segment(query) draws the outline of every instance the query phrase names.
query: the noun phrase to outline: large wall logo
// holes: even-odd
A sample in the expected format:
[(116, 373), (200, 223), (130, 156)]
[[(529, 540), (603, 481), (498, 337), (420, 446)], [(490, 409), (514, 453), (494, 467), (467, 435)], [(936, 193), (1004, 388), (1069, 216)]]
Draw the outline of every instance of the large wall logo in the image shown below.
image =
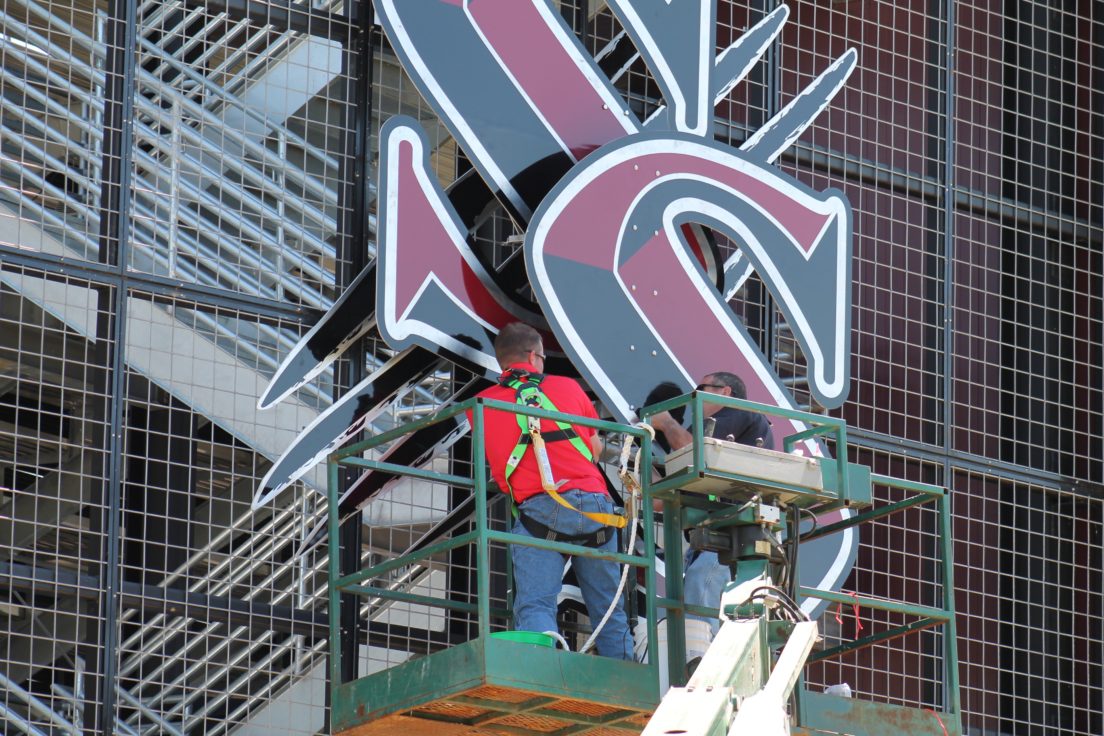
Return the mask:
[[(310, 426), (267, 475), (257, 501), (265, 502), (383, 410), (392, 399), (447, 358), (494, 377), (498, 370), (491, 345), (499, 328), (518, 319), (544, 330), (548, 346), (560, 348), (618, 419), (630, 422), (650, 391), (667, 381), (689, 390), (701, 376), (721, 369), (743, 375), (752, 400), (792, 408), (793, 398), (727, 302), (753, 268), (775, 298), (808, 359), (810, 391), (824, 407), (839, 406), (849, 386), (851, 215), (847, 199), (836, 190), (815, 191), (771, 166), (839, 92), (857, 62), (850, 49), (737, 149), (713, 140), (713, 108), (757, 63), (789, 17), (786, 5), (769, 14), (719, 55), (715, 53), (715, 0), (609, 0), (609, 5), (654, 76), (665, 104), (646, 120), (639, 119), (546, 0), (376, 0), (377, 16), (405, 69), (479, 172), (442, 190), (431, 170), (426, 136), (416, 120), (395, 116), (381, 129), (377, 258), (283, 364), (260, 405), (270, 405), (307, 381), (374, 325), (398, 354)], [(467, 244), (468, 230), (493, 197), (525, 232), (525, 269), (536, 303), (524, 303), (510, 274), (490, 268)], [(835, 588), (850, 567), (856, 540), (848, 535), (831, 539), (827, 568), (801, 576), (804, 584)], [(414, 462), (457, 436), (460, 428), (393, 451), (395, 461)], [(740, 250), (726, 263), (719, 263), (708, 230), (726, 235)], [(369, 482), (347, 494), (342, 506), (352, 509), (379, 488)]]

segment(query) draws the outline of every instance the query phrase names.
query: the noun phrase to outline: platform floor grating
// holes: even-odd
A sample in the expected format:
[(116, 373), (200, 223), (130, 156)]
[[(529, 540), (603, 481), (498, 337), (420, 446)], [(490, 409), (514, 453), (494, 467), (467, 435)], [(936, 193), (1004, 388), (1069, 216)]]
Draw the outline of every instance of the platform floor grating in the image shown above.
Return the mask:
[(402, 713), (397, 713), (336, 733), (336, 736), (382, 736), (394, 734), (413, 736), (521, 736), (527, 734), (597, 736), (625, 736), (640, 734), (652, 712), (615, 707), (578, 698), (559, 698), (521, 689), (485, 685), (425, 703)]

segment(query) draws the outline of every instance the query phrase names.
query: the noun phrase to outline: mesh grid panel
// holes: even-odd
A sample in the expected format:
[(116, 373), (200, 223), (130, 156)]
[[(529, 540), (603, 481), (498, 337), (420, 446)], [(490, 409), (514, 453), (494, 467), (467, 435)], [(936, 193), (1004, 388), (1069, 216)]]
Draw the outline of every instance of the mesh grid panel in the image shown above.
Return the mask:
[[(367, 2), (224, 3), (7, 0), (0, 14), (0, 566), (0, 731), (75, 727), (85, 733), (316, 734), (326, 721), (324, 472), (310, 468), (266, 505), (250, 508), (257, 486), (289, 446), (339, 395), (395, 357), (374, 331), (271, 410), (256, 402), (286, 357), (374, 252), (379, 126), (395, 113), (412, 116), (424, 127), (437, 180), (446, 187), (473, 166), (399, 64), (378, 26), (361, 36), (352, 18), (367, 12)], [(849, 423), (853, 459), (879, 472), (947, 487), (953, 515), (960, 668), (966, 734), (1096, 734), (1104, 732), (1104, 606), (1101, 598), (1104, 453), (1104, 20), (1099, 2), (960, 0), (934, 3), (797, 1), (780, 39), (716, 107), (715, 137), (737, 148), (849, 47), (858, 50), (858, 65), (849, 82), (774, 165), (816, 190), (839, 188), (852, 203), (851, 394), (836, 414)], [(814, 665), (807, 678), (813, 688), (847, 681), (861, 699), (937, 709), (946, 705), (940, 628)], [(842, 588), (934, 606), (940, 594), (934, 514), (924, 506), (865, 528), (854, 569)], [(361, 523), (359, 557), (365, 566), (471, 529), (466, 516), (442, 523), (468, 496), (442, 483), (384, 483), (346, 525)], [(364, 598), (355, 656), (361, 676), (428, 654), (474, 635), (474, 614), (416, 603)], [(652, 74), (603, 2), (553, 3), (641, 120), (667, 104)], [(752, 274), (730, 304), (800, 406), (823, 412), (808, 392), (806, 356), (765, 282)], [(473, 550), (462, 548), (371, 581), (417, 595), (475, 602)], [(367, 431), (388, 429), (441, 408), (472, 376), (441, 362), (372, 416)], [(492, 204), (468, 239), (484, 264), (523, 284), (522, 228)], [(901, 617), (832, 605), (820, 619), (828, 647), (905, 622)], [(776, 4), (717, 0), (717, 48), (729, 44)], [(492, 628), (503, 629), (510, 588), (505, 547), (492, 548)], [(471, 444), (461, 440), (429, 461), (440, 472), (470, 474)], [(587, 617), (572, 610), (563, 623), (570, 640), (586, 638)], [(494, 528), (506, 529), (510, 514), (501, 501), (491, 507)], [(721, 262), (739, 252), (740, 244), (718, 238)], [(128, 10), (135, 43), (124, 43)]]
[(98, 209), (102, 187), (104, 124), (104, 67), (107, 2), (18, 2), (5, 3), (0, 24), (4, 33), (0, 56), (5, 72), (3, 101), (0, 105), (0, 128), (5, 133), (0, 148), (0, 245), (91, 261), (107, 258), (98, 241), (101, 219)]
[[(121, 584), (128, 593), (119, 614), (118, 651), (119, 722), (138, 731), (173, 722), (203, 733), (229, 732), (247, 723), (267, 723), (272, 716), (264, 707), (274, 697), (306, 709), (323, 707), (320, 673), (325, 651), (323, 630), (310, 625), (312, 611), (324, 612), (324, 555), (308, 543), (326, 505), (316, 489), (320, 479), (309, 476), (262, 508), (251, 510), (252, 499), (265, 470), (294, 433), (277, 431), (252, 397), (267, 379), (256, 367), (261, 355), (280, 358), (271, 345), (292, 341), (301, 334), (296, 326), (257, 318), (234, 310), (204, 308), (183, 300), (157, 299), (136, 291), (128, 300), (127, 353), (129, 360), (125, 386), (121, 561)], [(300, 396), (280, 404), (289, 427), (309, 422), (320, 410)], [(223, 331), (235, 336), (227, 345), (216, 339)]]
[[(75, 722), (94, 710), (99, 686), (94, 675), (102, 666), (105, 653), (100, 627), (103, 615), (102, 592), (108, 546), (107, 493), (107, 444), (110, 425), (106, 357), (110, 354), (112, 290), (72, 278), (61, 278), (36, 270), (3, 266), (0, 270), (0, 561), (4, 587), (0, 624), (5, 632), (0, 651), (0, 670), (4, 685), (0, 703), (16, 712), (26, 704), (15, 688), (30, 688), (51, 710), (66, 713)], [(44, 712), (28, 712), (24, 720), (36, 730), (50, 727)]]
[(136, 63), (132, 243), (129, 267), (315, 307), (326, 307), (335, 297), (335, 270), (341, 265), (339, 232), (346, 214), (340, 203), (352, 164), (347, 154), (346, 132), (352, 124), (350, 71), (338, 25), (324, 37), (281, 26), (276, 18), (244, 17), (149, 2), (140, 7)]

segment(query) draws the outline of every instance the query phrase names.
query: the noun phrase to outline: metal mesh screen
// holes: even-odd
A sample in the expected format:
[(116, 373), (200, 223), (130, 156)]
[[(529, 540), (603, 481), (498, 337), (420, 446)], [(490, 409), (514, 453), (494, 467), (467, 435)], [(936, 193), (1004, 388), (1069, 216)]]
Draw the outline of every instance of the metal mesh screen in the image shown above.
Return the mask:
[[(257, 410), (257, 399), (283, 359), (374, 252), (375, 170), (380, 124), (395, 113), (414, 116), (425, 128), (438, 181), (446, 187), (472, 166), (401, 68), (378, 27), (362, 38), (351, 20), (368, 4), (8, 0), (0, 11), (0, 553), (0, 708), (4, 732), (77, 728), (87, 733), (315, 733), (325, 728), (325, 626), (322, 470), (309, 470), (264, 508), (249, 509), (257, 484), (300, 433), (344, 391), (394, 356), (373, 334), (270, 410)], [(887, 474), (946, 485), (952, 498), (964, 721), (967, 734), (1100, 734), (1103, 730), (1102, 490), (1104, 479), (1104, 163), (1104, 17), (1092, 2), (960, 0), (927, 4), (794, 1), (784, 34), (716, 109), (716, 137), (737, 147), (848, 47), (857, 48), (860, 62), (851, 80), (776, 165), (815, 189), (840, 188), (853, 207), (851, 393), (839, 414), (850, 424), (854, 459)], [(857, 697), (929, 708), (946, 705), (938, 629), (813, 667), (811, 685), (849, 682)], [(384, 484), (357, 518), (364, 566), (467, 530), (465, 494), (443, 485)], [(854, 572), (843, 587), (932, 604), (941, 584), (913, 582), (934, 565), (932, 514), (916, 508), (865, 531)], [(356, 646), (362, 675), (469, 637), (473, 616), (414, 603), (364, 600)], [(642, 120), (663, 105), (659, 87), (604, 2), (556, 2), (565, 20)], [(806, 358), (764, 283), (752, 274), (730, 302), (800, 405), (818, 409), (807, 390)], [(473, 601), (472, 558), (463, 548), (375, 582), (413, 593)], [(373, 420), (371, 429), (388, 429), (441, 407), (471, 376), (439, 363)], [(520, 231), (500, 208), (490, 208), (469, 240), (487, 265), (521, 274)], [(843, 606), (821, 617), (829, 647), (902, 621)], [(776, 5), (717, 0), (719, 48)], [(430, 466), (455, 474), (470, 473), (470, 449), (464, 440), (433, 458)], [(503, 549), (496, 549), (492, 607), (504, 607), (510, 584)], [(568, 616), (564, 626), (585, 629), (585, 616)], [(722, 261), (740, 247), (721, 238)]]
[(0, 418), (4, 573), (2, 731), (7, 732), (151, 733), (316, 733), (325, 726), (325, 565), (316, 526), (325, 513), (320, 476), (309, 474), (263, 508), (250, 509), (258, 482), (304, 427), (332, 404), (335, 371), (328, 369), (264, 414), (256, 404), (268, 381), (304, 332), (303, 323), (330, 306), (353, 258), (349, 238), (355, 173), (353, 25), (341, 3), (289, 9), (176, 3), (6, 3), (0, 16), (0, 182), (0, 312)]
[[(941, 607), (943, 592), (940, 570), (939, 515), (933, 504), (914, 507), (859, 527), (861, 537), (856, 564), (840, 591), (920, 606)], [(855, 697), (913, 707), (941, 709), (947, 706), (942, 672), (944, 656), (942, 627), (933, 627), (901, 638), (888, 640), (863, 649), (847, 651), (814, 664), (808, 672), (809, 686), (817, 691), (845, 682)], [(861, 636), (877, 635), (894, 626), (917, 623), (920, 617), (864, 608), (856, 604), (832, 604), (820, 618), (823, 640), (818, 646), (819, 651), (845, 646)], [(917, 482), (940, 484), (942, 469), (937, 463), (921, 461), (890, 452), (855, 449), (850, 460), (870, 467), (873, 472)], [(874, 503), (881, 505), (902, 501), (908, 494), (874, 483)]]
[(980, 733), (1095, 733), (1101, 729), (1102, 681), (1100, 647), (1104, 609), (1100, 585), (1102, 527), (1101, 505), (1097, 500), (1069, 494), (1024, 481), (1002, 480), (965, 470), (955, 472), (952, 485), (961, 494), (956, 503), (956, 570), (963, 697), (970, 731)]
[(0, 18), (4, 41), (0, 42), (0, 61), (5, 69), (0, 117), (3, 138), (0, 144), (0, 244), (52, 255), (94, 261), (101, 257), (98, 239), (101, 218), (98, 210), (102, 178), (105, 34), (107, 2), (17, 2), (5, 3)]
[(37, 270), (4, 265), (0, 270), (0, 539), (3, 644), (0, 648), (0, 701), (8, 728), (51, 729), (51, 713), (60, 713), (76, 724), (93, 713), (99, 685), (95, 679), (106, 655), (100, 629), (103, 613), (104, 562), (109, 548), (106, 475), (108, 463), (107, 444), (111, 424), (106, 357), (111, 353), (111, 289)]
[(341, 261), (338, 231), (347, 213), (341, 205), (342, 186), (351, 167), (345, 132), (352, 126), (351, 74), (345, 50), (350, 27), (320, 22), (303, 28), (280, 24), (278, 18), (256, 13), (243, 17), (205, 9), (150, 2), (141, 6), (138, 24), (138, 52), (135, 63), (131, 268), (325, 309), (335, 297), (335, 273)]
[[(153, 728), (180, 728), (189, 732), (222, 733), (263, 724), (272, 732), (293, 732), (323, 723), (325, 630), (317, 616), (325, 613), (325, 561), (312, 536), (326, 509), (318, 475), (308, 475), (266, 506), (255, 510), (250, 506), (261, 477), (303, 424), (309, 423), (327, 403), (305, 391), (281, 403), (273, 415), (258, 410), (255, 399), (267, 380), (257, 361), (275, 343), (292, 341), (301, 334), (296, 326), (226, 308), (219, 309), (135, 292), (127, 301), (127, 370), (125, 388), (120, 584), (124, 593), (117, 632), (118, 723), (139, 732)], [(295, 718), (279, 717), (282, 707), (299, 706), (302, 714)]]

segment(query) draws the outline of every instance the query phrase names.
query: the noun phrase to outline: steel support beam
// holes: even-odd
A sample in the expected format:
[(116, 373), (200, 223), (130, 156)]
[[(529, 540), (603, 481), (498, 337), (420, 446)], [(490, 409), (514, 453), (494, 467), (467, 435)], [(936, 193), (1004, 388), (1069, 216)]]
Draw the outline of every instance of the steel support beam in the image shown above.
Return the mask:
[[(185, 616), (198, 622), (212, 622), (244, 625), (257, 632), (271, 631), (299, 634), (311, 639), (325, 636), (327, 632), (327, 616), (321, 612), (281, 606), (274, 606), (227, 596), (211, 596), (178, 589), (124, 582), (120, 586), (118, 596), (120, 608), (139, 608), (147, 612)], [(98, 600), (103, 586), (100, 577), (56, 568), (45, 568), (13, 563), (0, 563), (0, 590), (4, 589), (62, 597), (73, 596), (85, 600)]]
[[(270, 26), (281, 31), (289, 30), (320, 38), (331, 39), (347, 47), (355, 31), (348, 18), (342, 15), (294, 3), (288, 0), (186, 0), (185, 7), (200, 7), (211, 13), (226, 13), (233, 18), (246, 18), (251, 22), (261, 26)], [(348, 5), (357, 6), (356, 1)]]

